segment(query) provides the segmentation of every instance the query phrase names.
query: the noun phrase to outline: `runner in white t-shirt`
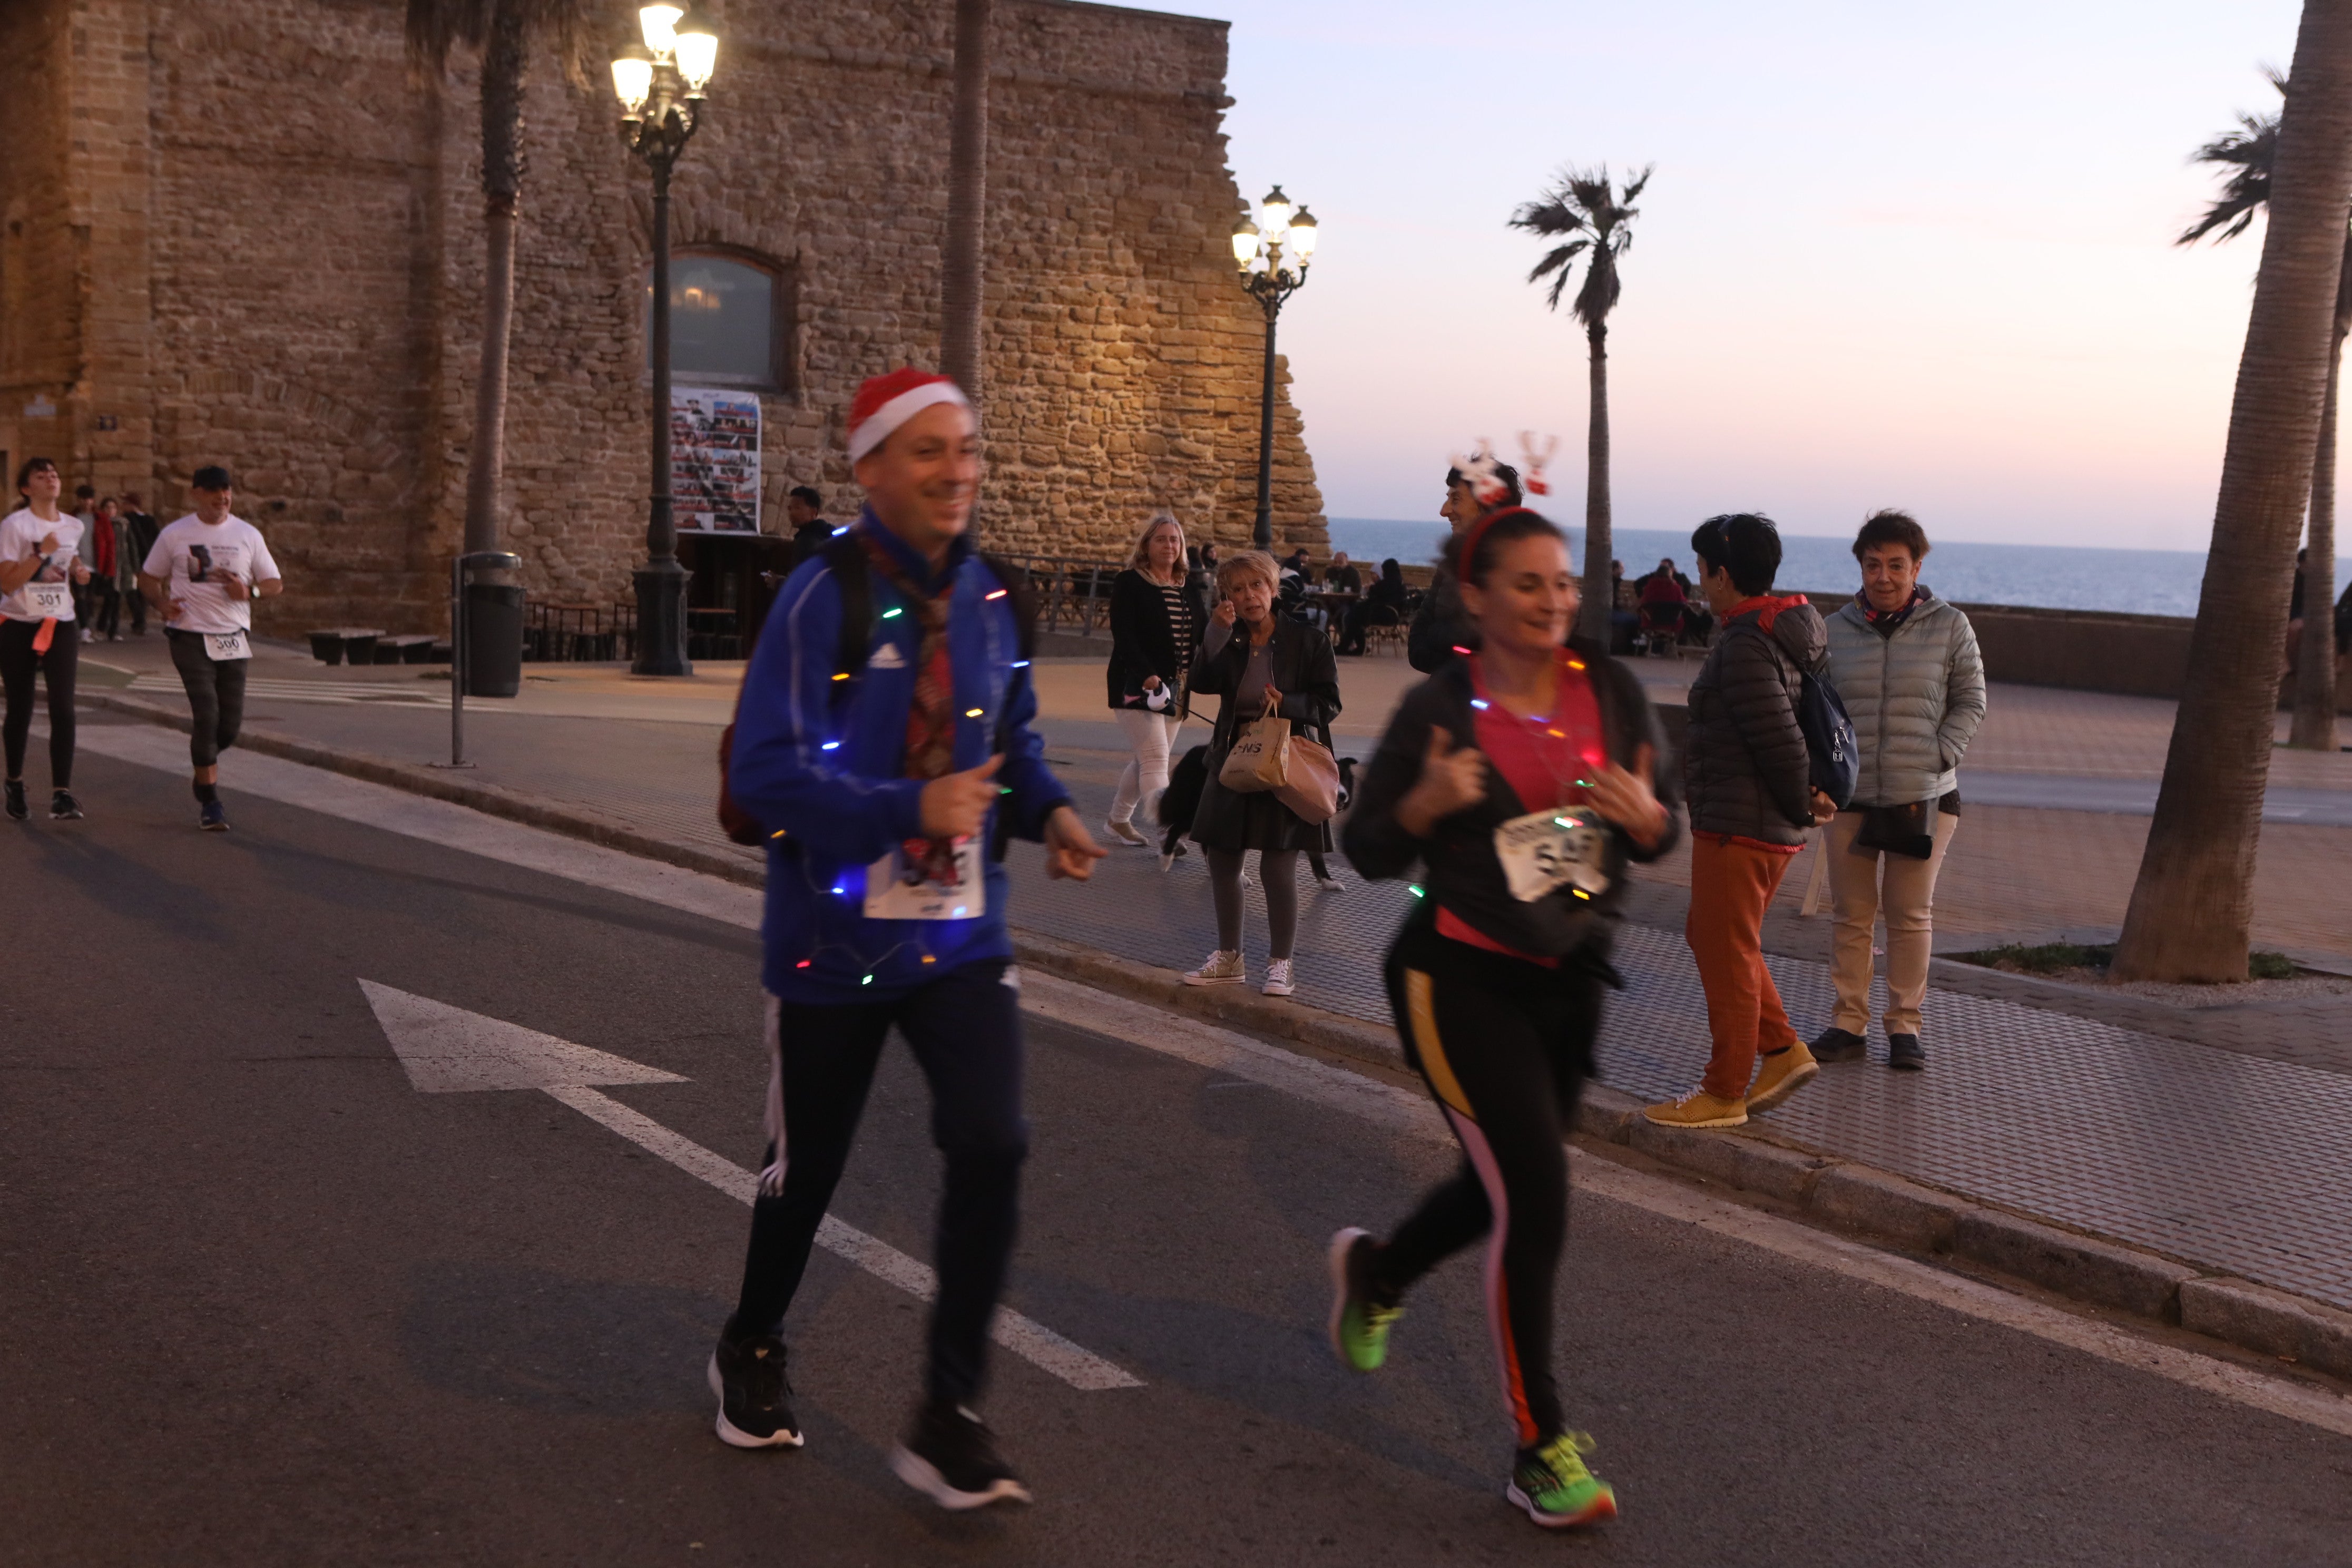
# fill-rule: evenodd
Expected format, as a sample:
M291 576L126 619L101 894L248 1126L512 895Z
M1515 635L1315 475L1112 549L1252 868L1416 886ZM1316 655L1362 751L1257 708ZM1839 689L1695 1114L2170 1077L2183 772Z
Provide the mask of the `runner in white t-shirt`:
M29 817L22 775L34 705L37 671L46 685L50 722L51 819L70 821L84 816L70 790L75 742L74 693L78 658L73 590L90 575L78 555L83 524L58 508L62 479L51 459L34 457L20 467L16 484L26 505L0 521L0 686L5 686L5 815L20 822Z
M233 744L242 725L253 600L282 592L282 579L259 531L230 511L234 492L230 474L222 467L207 466L193 476L196 510L163 528L140 571L140 588L164 616L167 640L191 704L194 789L204 830L220 832L228 829L216 789L218 752Z

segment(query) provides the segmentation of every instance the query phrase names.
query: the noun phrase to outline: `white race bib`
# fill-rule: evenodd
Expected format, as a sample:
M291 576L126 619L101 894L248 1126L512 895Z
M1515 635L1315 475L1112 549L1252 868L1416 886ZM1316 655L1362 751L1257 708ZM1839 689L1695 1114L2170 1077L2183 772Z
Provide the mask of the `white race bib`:
M251 656L246 631L240 629L226 634L204 634L206 651L209 657L215 661L223 661L245 659Z
M1514 898L1521 901L1535 901L1567 884L1591 898L1600 897L1611 885L1603 868L1609 829L1602 818L1583 807L1532 813L1506 822L1494 830L1494 845Z
M980 918L985 911L985 887L978 838L962 839L954 848L952 882L941 883L909 872L902 847L896 847L867 868L864 912L868 919L938 921Z
M29 613L46 619L69 615L72 602L68 584L62 583L27 583L24 589Z

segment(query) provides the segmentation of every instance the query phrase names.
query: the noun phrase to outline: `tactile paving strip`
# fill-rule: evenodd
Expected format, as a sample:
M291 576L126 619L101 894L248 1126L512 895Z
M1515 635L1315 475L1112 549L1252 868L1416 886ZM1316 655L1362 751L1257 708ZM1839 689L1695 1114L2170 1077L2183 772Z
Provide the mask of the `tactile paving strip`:
M1934 989L1926 1002L1930 1070L1901 1075L1885 1069L1880 1041L1870 1063L1835 1065L1769 1118L1776 1131L1827 1152L2172 1254L2352 1309L2352 1078L2167 1039L2034 1007ZM1215 942L1207 878L1198 850L1166 875L1145 850L1118 848L1087 886L1046 881L1032 856L1015 856L1015 924L1146 963L1180 969L1193 967ZM1616 958L1628 987L1611 1000L1600 1055L1603 1081L1635 1095L1665 1099L1695 1085L1708 1053L1704 996L1680 933L1627 925ZM1318 893L1302 875L1298 1000L1385 1025L1378 964L1411 897L1400 884L1366 885L1343 869L1344 891ZM1827 1022L1832 993L1824 963L1774 957L1770 965L1793 1022L1808 1037ZM1265 931L1263 894L1251 894L1244 937L1254 979L1263 973ZM1109 791L1064 773L1098 812Z

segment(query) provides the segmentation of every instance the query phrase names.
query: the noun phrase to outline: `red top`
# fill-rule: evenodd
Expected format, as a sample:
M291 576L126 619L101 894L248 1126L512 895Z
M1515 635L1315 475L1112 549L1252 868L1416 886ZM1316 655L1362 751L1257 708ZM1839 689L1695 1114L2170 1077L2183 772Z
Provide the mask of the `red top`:
M1582 658L1562 647L1556 668L1555 711L1550 715L1521 719L1488 698L1480 660L1475 654L1469 659L1477 746L1530 812L1586 802L1590 793L1581 784L1606 763L1607 752L1599 704ZM1526 953L1499 943L1441 906L1436 918L1436 931L1448 938L1548 967L1557 967L1559 958Z

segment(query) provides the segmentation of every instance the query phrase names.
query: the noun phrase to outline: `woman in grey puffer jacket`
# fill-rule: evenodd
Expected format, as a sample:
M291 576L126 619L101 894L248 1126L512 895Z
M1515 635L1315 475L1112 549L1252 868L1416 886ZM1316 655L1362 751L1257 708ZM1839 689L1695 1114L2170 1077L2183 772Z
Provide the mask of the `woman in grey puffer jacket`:
M1960 813L1956 770L1986 710L1986 684L1977 640L1965 615L1916 583L1920 562L1929 548L1924 531L1906 513L1881 510L1865 522L1853 548L1865 576L1863 592L1828 619L1829 679L1846 706L1856 733L1860 775L1853 801L1832 823L1825 844L1835 911L1832 970L1838 998L1832 1024L1811 1047L1818 1061L1856 1060L1865 1056L1874 923L1883 912L1886 927L1888 1003L1883 1020L1892 1068L1916 1069L1926 1065L1918 1034L1932 942L1931 906L1935 882Z

